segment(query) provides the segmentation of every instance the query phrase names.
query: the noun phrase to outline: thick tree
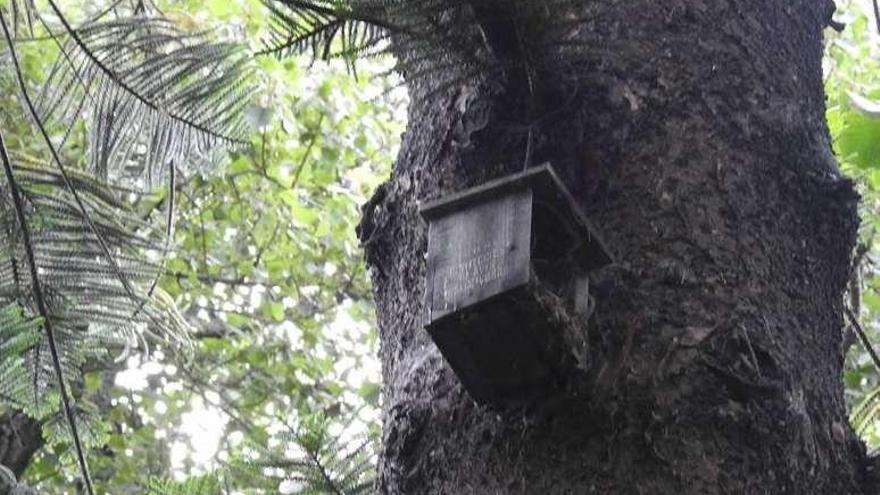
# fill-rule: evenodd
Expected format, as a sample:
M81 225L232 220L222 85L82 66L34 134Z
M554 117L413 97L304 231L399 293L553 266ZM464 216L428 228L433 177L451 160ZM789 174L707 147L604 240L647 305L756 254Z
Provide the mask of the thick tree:
M834 6L829 1L534 1L414 3L436 11L393 35L413 98L407 133L391 178L365 208L360 232L372 270L379 313L384 381L384 439L378 488L381 493L828 494L874 493L870 461L848 423L842 388L842 299L858 224L854 186L837 168L826 127L822 76L823 32ZM422 326L427 229L418 212L418 204L546 161L550 161L606 239L615 261L592 276L597 306L590 321L591 364L585 373L571 373L564 388L517 407L480 407L466 393ZM447 30L446 48L436 57L405 38L428 23L434 33Z
M828 1L726 1L428 0L276 0L277 16L284 25L306 27L280 39L281 49L342 36L347 55L388 36L414 98L409 130L391 179L365 208L360 232L373 273L379 310L385 385L385 432L378 489L383 493L726 493L857 494L877 491L872 462L848 425L842 391L842 298L858 223L852 183L839 174L825 124L821 74L822 31L834 6ZM588 365L567 375L563 386L515 406L478 406L464 390L422 327L427 230L417 211L419 203L545 162L550 161L608 242L615 262L591 275L596 307L590 318ZM0 428L0 456L9 463L2 439L20 441L21 428ZM370 26L362 32L345 29L344 24Z

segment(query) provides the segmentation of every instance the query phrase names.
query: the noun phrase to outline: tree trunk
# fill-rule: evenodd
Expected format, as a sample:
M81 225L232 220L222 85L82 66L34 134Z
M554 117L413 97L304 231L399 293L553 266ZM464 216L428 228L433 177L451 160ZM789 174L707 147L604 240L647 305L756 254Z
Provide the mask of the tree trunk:
M33 455L43 446L42 429L40 423L19 412L11 412L0 416L0 465L6 466L19 478L30 462Z
M425 81L409 86L414 97L409 126L393 175L365 208L360 231L375 284L384 372L384 435L378 486L380 493L815 494L871 493L865 450L848 424L841 379L842 293L850 272L850 255L857 232L856 193L836 167L826 127L821 62L830 2L766 0L632 1L580 2L555 17L568 24L543 51L540 113L525 112L530 103L515 70L490 71L486 77L448 87ZM467 395L422 326L427 229L417 210L417 204L546 161L550 161L608 243L616 262L592 275L596 309L590 320L591 367L585 374L572 373L565 390L514 409L479 406ZM570 50L573 39L585 49Z

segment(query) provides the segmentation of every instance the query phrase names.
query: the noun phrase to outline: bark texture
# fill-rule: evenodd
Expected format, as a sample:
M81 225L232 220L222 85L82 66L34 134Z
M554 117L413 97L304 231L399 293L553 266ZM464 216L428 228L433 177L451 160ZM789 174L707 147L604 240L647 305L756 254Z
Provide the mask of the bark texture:
M42 429L40 423L19 412L11 412L0 416L0 464L9 468L17 478L20 477L30 462L33 455L43 446Z
M776 494L870 494L866 454L847 422L841 379L841 304L858 223L853 185L837 171L825 123L821 61L828 2L808 0L631 0L572 2L571 10L559 13L560 20L578 20L555 35L587 47L579 51L547 44L540 119L523 122L524 94L511 71L440 90L427 82L410 86L418 102L410 109L410 125L391 179L366 206L361 231L377 291L384 373L384 440L378 489L381 493ZM598 302L590 323L592 369L571 379L565 391L517 409L495 410L478 406L465 393L421 325L427 229L417 212L418 203L522 169L529 129L532 133L534 162L551 161L610 246L617 262L596 274L592 283Z

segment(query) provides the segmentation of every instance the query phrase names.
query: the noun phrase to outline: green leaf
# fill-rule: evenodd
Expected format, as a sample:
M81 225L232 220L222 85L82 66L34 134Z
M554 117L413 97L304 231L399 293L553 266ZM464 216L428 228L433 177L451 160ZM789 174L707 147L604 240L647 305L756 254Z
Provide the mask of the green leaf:
M851 163L862 169L880 168L880 120L870 118L856 111L847 111L841 117L840 131L835 142L838 154Z
M102 383L102 377L100 372L96 371L92 371L84 375L85 383L85 387L87 391L92 393L97 392L101 389Z
M282 303L271 303L269 306L269 313L276 322L280 322L284 320L285 316L285 311L284 307Z

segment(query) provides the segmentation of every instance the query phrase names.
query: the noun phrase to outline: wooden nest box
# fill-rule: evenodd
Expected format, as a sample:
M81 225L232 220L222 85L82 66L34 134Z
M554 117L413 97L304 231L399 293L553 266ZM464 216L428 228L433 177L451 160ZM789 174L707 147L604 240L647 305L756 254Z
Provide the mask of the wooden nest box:
M431 336L471 396L480 403L503 404L522 402L543 394L559 384L584 353L587 339L584 331L573 336L573 329L583 329L592 307L587 276L590 271L611 261L609 254L589 223L551 167L547 164L421 205L420 212L429 224L425 308L425 325Z

